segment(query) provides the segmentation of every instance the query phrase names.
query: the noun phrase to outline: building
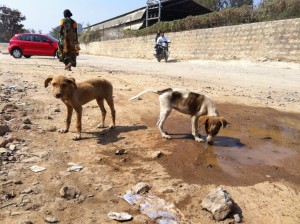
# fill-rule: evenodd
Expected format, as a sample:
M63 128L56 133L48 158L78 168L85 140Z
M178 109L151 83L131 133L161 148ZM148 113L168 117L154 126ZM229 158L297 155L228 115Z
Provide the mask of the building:
M116 39L121 38L125 29L136 30L150 26L159 21L171 21L184 18L188 16L193 16L205 14L212 11L199 4L193 0L148 0L146 6L124 14L118 16L98 23L92 25L84 28L84 30L98 30L102 31L102 39Z

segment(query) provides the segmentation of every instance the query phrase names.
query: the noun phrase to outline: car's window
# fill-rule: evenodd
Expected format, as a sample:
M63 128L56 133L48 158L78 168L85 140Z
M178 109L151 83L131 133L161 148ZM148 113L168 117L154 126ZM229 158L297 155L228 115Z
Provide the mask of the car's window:
M47 42L47 38L43 36L35 35L35 41L38 42Z
M32 36L28 34L25 34L21 35L16 39L26 41L31 41L31 40L30 36Z
M56 42L59 42L59 40L49 35L47 35L47 37Z

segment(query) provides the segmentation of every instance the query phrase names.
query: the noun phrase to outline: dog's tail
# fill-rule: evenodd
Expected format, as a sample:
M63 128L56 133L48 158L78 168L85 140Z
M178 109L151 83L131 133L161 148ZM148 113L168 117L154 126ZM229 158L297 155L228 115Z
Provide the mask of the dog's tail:
M159 91L153 90L146 90L142 92L135 96L130 98L129 100L134 100L139 98L143 95L150 92L152 93L159 94Z

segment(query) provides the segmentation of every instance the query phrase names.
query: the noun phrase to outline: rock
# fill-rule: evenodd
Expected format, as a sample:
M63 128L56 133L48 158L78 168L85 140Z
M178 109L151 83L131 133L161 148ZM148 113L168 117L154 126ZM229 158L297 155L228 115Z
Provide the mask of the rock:
M31 169L31 170L35 172L40 172L46 170L46 168L39 166L35 165L29 168Z
M127 153L126 150L122 149L117 150L115 151L115 155L122 155Z
M164 154L160 151L157 151L153 153L151 157L154 158L159 158Z
M43 219L48 223L56 223L60 221L55 217L53 216L47 216Z
M133 218L130 214L126 213L119 213L115 212L111 212L108 214L108 218L112 219L113 220L124 221L128 221L132 219Z
M147 183L141 182L137 184L136 184L133 190L136 194L139 194L148 193L148 192L151 188L151 186Z
M24 221L19 221L18 224L33 224L33 222L29 220L22 220Z
M10 131L10 129L8 125L4 124L0 124L0 136L2 136L6 134L6 133Z
M68 165L70 166L67 170L70 172L74 171L72 172L77 172L81 171L84 167L78 164L70 163Z
M12 151L16 150L17 146L16 148L16 145L12 144L10 145L9 146L9 150Z
M31 120L28 118L27 118L23 120L23 123L26 124L32 124Z
M33 192L33 191L30 187L26 189L21 192L23 194L28 194L32 192Z
M19 185L19 184L23 184L24 183L20 180L16 180L15 179L14 184Z
M23 124L22 127L22 128L26 130L30 130L31 128L31 126L27 124Z
M60 189L60 192L59 192L61 196L62 197L68 199L68 200L73 199L79 196L80 194L79 190L76 187L64 186Z
M27 158L22 160L22 163L35 163L40 161L41 160L37 157L30 157L32 158Z
M231 198L231 197L227 191L220 187L211 191L202 201L202 207L207 210L211 212L215 220L220 221L225 219L230 212L232 212L234 202Z

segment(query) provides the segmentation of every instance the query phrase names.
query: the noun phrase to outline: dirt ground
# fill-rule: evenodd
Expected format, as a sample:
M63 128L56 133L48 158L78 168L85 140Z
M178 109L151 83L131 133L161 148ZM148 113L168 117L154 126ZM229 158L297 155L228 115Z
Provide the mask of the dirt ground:
M140 212L138 207L129 205L122 197L127 191L140 182L145 182L151 185L151 193L176 206L185 218L181 223L235 223L231 214L225 221L215 222L210 213L202 209L201 200L213 189L220 186L227 190L237 205L234 212L242 215L244 223L300 223L300 147L300 64L262 61L180 61L172 60L168 63L159 63L154 60L121 59L82 55L78 59L78 67L71 72L64 71L63 65L54 58L42 57L16 59L6 54L0 54L0 124L7 124L11 131L0 138L1 149L0 172L0 222L8 224L29 220L34 223L45 223L45 217L57 218L60 223L118 223L107 217L109 212L127 212L135 218L127 223L156 223ZM230 127L221 130L213 146L202 143L195 142L191 136L190 120L188 116L173 111L166 123L166 129L174 139L168 140L162 138L156 126L159 111L158 98L155 94L145 95L142 100L128 101L129 98L146 89L163 89L168 87L178 87L206 94L214 100L221 115L229 121ZM79 81L94 77L100 77L110 80L114 87L114 97L117 114L117 127L111 130L107 128L102 129L96 128L102 117L95 101L84 105L82 141L72 141L75 130L75 116L73 116L70 132L62 135L56 131L63 126L67 110L61 101L53 97L50 88L44 88L44 81L48 76L57 74L70 75ZM61 197L60 190L64 185L77 190L77 197L69 200ZM67 172L70 162L81 164L84 168L78 172ZM36 173L29 169L34 165L43 166L46 170ZM110 125L110 109L106 106L108 113L105 124ZM116 155L116 150L125 149L127 154ZM158 152L163 154L159 157L154 155ZM200 133L205 134L202 127Z

